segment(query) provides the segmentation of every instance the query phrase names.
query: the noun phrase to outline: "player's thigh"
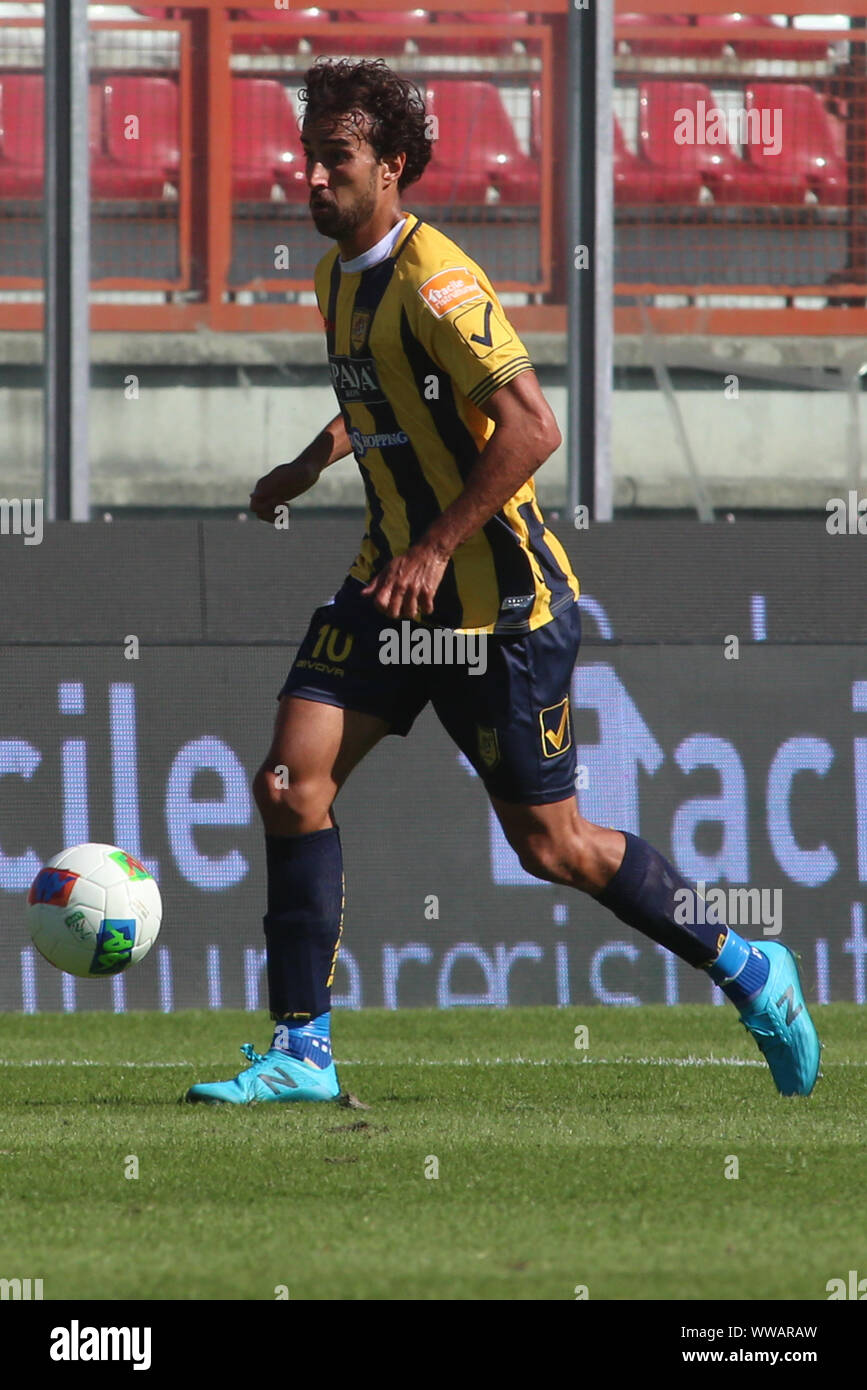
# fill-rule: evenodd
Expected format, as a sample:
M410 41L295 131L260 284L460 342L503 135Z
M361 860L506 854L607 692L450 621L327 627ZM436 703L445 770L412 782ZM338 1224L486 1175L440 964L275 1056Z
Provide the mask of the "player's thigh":
M505 640L488 638L485 669L473 674L470 667L441 668L432 703L443 726L473 765L491 797L501 802L537 806L574 800L576 760L570 706L570 686L580 640L580 620L577 603L538 630Z
M271 745L261 769L274 774L285 767L287 775L283 780L295 786L304 785L320 788L323 794L333 797L356 766L388 731L389 725L384 719L324 702L293 695L285 695L280 698Z
M581 838L593 828L580 816L574 795L560 801L536 805L512 802L490 795L491 803L509 843L516 849L519 843L547 839Z

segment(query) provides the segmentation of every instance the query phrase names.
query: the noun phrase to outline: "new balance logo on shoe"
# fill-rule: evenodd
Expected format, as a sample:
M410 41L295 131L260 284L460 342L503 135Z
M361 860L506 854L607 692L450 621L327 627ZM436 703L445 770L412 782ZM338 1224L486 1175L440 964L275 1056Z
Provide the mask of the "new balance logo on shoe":
M784 1000L786 1001L787 1011L785 1023L788 1028L799 1015L804 1006L802 1001L798 1006L797 1009L793 1009L794 998L793 997L793 987L791 984L776 1002L776 1007L780 1008Z
M259 1080L266 1084L276 1094L278 1093L281 1085L296 1088L298 1083L285 1071L281 1067L277 1066L273 1068L275 1075L260 1074ZM278 1082L278 1077L283 1079Z

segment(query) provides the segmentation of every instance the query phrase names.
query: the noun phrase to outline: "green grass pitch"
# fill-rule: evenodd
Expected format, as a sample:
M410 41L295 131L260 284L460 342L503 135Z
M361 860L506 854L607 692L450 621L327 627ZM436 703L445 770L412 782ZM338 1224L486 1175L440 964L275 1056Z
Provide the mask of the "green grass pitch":
M809 1100L780 1098L760 1055L728 1006L479 1010L337 1013L333 1030L341 1084L368 1106L269 1104L247 1108L177 1105L191 1082L228 1078L245 1065L237 1046L248 1039L263 1048L270 1031L264 1015L239 1013L3 1015L0 1024L0 1277L43 1278L45 1299L274 1299L283 1285L291 1299L571 1299L585 1285L590 1299L827 1299L827 1280L867 1269L864 1162L867 1133L867 1030L861 1008L838 1004L813 1011L824 1043L823 1076ZM588 1027L587 1049L576 1049L576 1026Z

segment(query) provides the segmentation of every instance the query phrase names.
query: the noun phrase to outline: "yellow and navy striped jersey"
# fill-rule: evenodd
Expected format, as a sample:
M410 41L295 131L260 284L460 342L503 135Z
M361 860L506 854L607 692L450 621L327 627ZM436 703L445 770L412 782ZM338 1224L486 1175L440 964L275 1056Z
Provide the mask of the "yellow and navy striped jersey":
M409 213L389 256L365 270L342 271L336 246L318 263L314 283L325 325L332 382L365 487L367 504L366 533L350 574L367 583L390 561L420 539L436 517L462 492L469 472L496 426L482 408L492 393L532 366L525 347L507 319L491 285L481 268L443 233ZM576 600L580 589L561 544L544 523L530 478L488 522L454 551L441 583L430 622L448 627L506 635L535 630Z

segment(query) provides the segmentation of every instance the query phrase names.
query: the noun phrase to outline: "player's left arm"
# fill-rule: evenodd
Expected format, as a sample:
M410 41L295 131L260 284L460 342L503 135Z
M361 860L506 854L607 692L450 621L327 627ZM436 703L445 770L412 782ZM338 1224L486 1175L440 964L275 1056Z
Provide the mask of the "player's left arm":
M490 395L482 407L495 424L495 429L468 474L463 492L436 518L422 538L402 555L393 559L363 591L384 613L393 618L431 614L435 595L454 551L493 517L561 443L560 431L533 370L525 370Z

